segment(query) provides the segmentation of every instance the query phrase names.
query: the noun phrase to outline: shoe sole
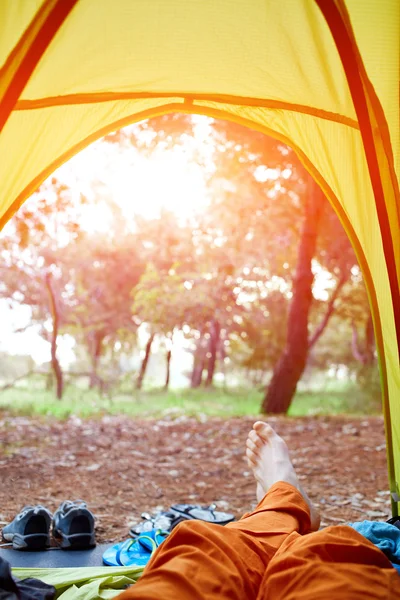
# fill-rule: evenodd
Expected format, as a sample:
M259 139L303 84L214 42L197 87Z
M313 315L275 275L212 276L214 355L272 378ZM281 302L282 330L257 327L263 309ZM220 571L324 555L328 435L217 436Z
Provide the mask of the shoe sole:
M41 534L39 533L24 535L16 533L4 534L3 532L3 538L8 541L12 542L13 548L15 550L21 550L32 551L45 550L50 544L50 536L47 534Z
M61 548L68 550L79 550L91 548L96 546L95 533L86 533L66 535L61 532L57 530L53 531L54 538L58 541Z

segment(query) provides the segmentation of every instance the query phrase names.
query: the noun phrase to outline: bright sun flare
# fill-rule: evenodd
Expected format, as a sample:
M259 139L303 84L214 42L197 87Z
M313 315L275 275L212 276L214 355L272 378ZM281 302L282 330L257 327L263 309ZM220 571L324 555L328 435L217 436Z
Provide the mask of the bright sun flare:
M106 231L110 217L110 211L105 202L98 202L100 189L102 197L107 196L120 205L125 219L130 219L136 214L149 218L157 217L163 209L171 210L184 219L208 205L208 194L204 169L196 163L187 149L178 146L170 150L157 150L149 157L141 155L135 150L123 150L110 144L99 142L89 147L60 168L54 175L77 193L82 193L90 200L84 212L82 225L85 229L93 231ZM198 147L203 143L198 140Z

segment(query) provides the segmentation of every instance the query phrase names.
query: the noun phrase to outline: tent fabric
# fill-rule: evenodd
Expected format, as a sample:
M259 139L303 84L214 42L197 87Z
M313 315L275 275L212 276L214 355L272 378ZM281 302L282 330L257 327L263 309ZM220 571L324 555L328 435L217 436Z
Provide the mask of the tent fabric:
M115 597L135 583L143 573L143 567L134 566L128 567L103 567L57 568L12 568L12 575L20 579L31 578L36 578L56 588L56 598L60 600L107 600Z
M102 135L136 121L168 112L192 112L236 121L281 139L293 147L332 203L355 248L364 275L372 309L380 363L384 401L390 488L396 513L400 496L400 379L399 356L400 322L400 210L398 180L400 169L399 89L400 55L400 3L396 0L250 0L64 0L1 0L0 9L0 221L2 227L15 211L58 166Z

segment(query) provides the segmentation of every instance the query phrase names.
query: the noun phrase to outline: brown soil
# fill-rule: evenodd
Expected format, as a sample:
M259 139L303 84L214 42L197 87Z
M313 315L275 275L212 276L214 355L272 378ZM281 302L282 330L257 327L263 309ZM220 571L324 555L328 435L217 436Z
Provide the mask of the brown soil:
M0 412L0 428L2 439L0 450L0 527L11 520L24 504L42 503L53 512L64 499L84 499L97 517L97 537L100 542L118 541L127 537L129 526L139 520L141 512L165 509L177 502L200 504L217 503L221 510L232 512L238 517L255 505L255 484L244 458L245 439L253 421L248 418L212 419L202 422L187 418L172 420L135 420L122 416L82 421L74 416L65 422L12 416ZM268 420L287 441L295 467L312 499L321 509L323 526L364 519L384 520L390 516L390 496L388 490L383 419L378 417L363 418L329 417L292 419L279 417Z

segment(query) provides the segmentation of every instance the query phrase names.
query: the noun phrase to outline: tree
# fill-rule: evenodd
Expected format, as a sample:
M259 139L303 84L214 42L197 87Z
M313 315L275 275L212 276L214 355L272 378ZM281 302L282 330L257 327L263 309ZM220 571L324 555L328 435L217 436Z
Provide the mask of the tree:
M349 276L356 263L352 249L334 213L320 193L310 194L309 178L293 151L279 142L235 124L207 120L210 136L195 149L196 121L187 116L175 115L156 119L106 136L106 143L118 144L118 152L148 153L180 144L203 164L208 181L209 205L205 210L186 219L165 209L156 219L138 215L127 224L123 212L100 182L94 185L93 205L106 207L109 218L107 234L86 230L79 215L85 207L85 198L78 198L64 185L54 180L34 200L42 209L41 213L28 205L25 214L13 222L11 235L6 236L3 266L11 266L5 277L4 296L31 307L32 317L57 358L57 337L69 333L86 352L85 371L92 387L104 388L107 377L115 378L119 352L133 351L139 325L146 324L149 336L143 361L134 381L141 387L154 339L165 346L166 382L168 386L174 332L182 330L192 343L193 359L191 386L213 385L215 373L229 365L244 369L256 385L265 384L275 366L269 392L273 406L265 399L264 410L286 411L305 365L329 364L322 341L332 318L352 321L345 311L347 303L353 304L346 290L356 288ZM361 357L375 354L363 347L362 331L366 314L363 308L361 317L354 317L353 353ZM351 337L351 325L337 329ZM50 276L51 295L46 284L46 273ZM285 358L292 370L281 367Z
M53 267L51 257L79 237L79 211L67 187L53 178L41 187L37 193L20 209L7 226L2 234L3 250L0 268L3 283L1 294L3 298L8 298L12 305L28 305L31 309L32 318L31 325L39 325L39 332L45 340L50 342L51 354L51 366L55 377L57 398L61 399L63 391L63 379L61 367L57 355L57 344L59 332L64 322L66 305L61 293L63 285L60 271Z
M131 292L139 280L144 268L142 260L139 256L140 246L134 235L122 229L119 210L111 211L108 234L90 233L81 227L82 219L80 213L82 202L75 202L72 191L53 179L28 205L26 209L14 217L3 239L5 248L1 268L4 273L2 296L20 304L31 307L32 317L30 325L40 326L39 333L50 343L51 361L57 388L57 397L61 397L63 388L62 370L57 355L57 339L59 335L67 333L86 345L90 361L90 385L101 388L105 382L98 372L102 354L121 340L125 343L127 337L135 338L137 327L131 311ZM114 208L110 200L109 207Z
M166 388L169 384L169 370L172 354L172 340L175 329L182 329L184 325L202 320L202 315L207 309L207 299L201 295L201 290L195 296L192 290L193 282L190 278L194 275L186 272L180 273L178 263L166 273L158 270L151 262L135 290L132 310L136 317L143 323L147 323L151 332L148 339L144 356L137 379L136 388L141 388L149 357L152 343L156 334L167 340L166 347L166 363L167 367L166 380Z
M140 255L140 243L132 234L113 236L108 235L83 235L80 240L65 251L62 258L62 266L68 280L69 298L71 309L66 329L82 340L87 349L91 365L90 374L90 387L101 387L104 382L99 373L101 358L107 349L113 347L117 343L136 339L138 324L132 313L132 293L139 281L144 269L143 259Z
M143 358L136 381L136 388L141 389L145 375L153 342L156 335L164 338L166 349L166 371L165 388L169 387L173 335L175 328L181 328L185 322L186 300L189 290L185 287L186 279L186 273L192 268L193 264L191 257L191 233L188 227L179 224L176 216L166 210L161 213L160 218L148 219L137 217L136 221L138 236L142 249L142 253L147 262L146 269L134 291L132 310L138 323L147 323L150 331Z
M55 295L52 285L52 280L51 273L47 272L45 276L45 284L48 289L50 310L52 322L51 341L51 363L56 381L56 396L59 401L62 397L64 387L63 382L63 376L60 364L57 355L57 342L60 318Z
M155 333L151 331L145 348L145 352L138 374L136 382L136 389L140 390L141 389L149 360L152 346L154 339Z
M213 198L210 208L200 220L198 227L201 238L218 239L223 253L233 267L233 281L243 280L258 286L260 278L256 273L261 271L266 280L281 279L282 304L290 294L286 344L281 348L282 354L276 365L269 392L263 404L264 410L285 412L289 406L298 381L307 363L309 351L315 347L330 321L351 268L356 262L350 245L336 217L321 193L308 194L306 182L310 180L293 151L280 142L238 125L221 121L209 121L212 133L209 137L212 148L214 169L210 171L210 187L213 191ZM187 137L195 135L193 121L187 116L173 115L172 118L160 117L141 126L148 134L145 145L148 151L158 142L165 145L184 144ZM196 347L192 385L198 385L207 360L212 372L214 363L214 329L201 328ZM322 300L314 297L314 270L316 266L321 270L330 274L333 284L328 298ZM208 248L203 258L210 263L217 258ZM256 298L253 293L252 301L247 303L247 310L253 314ZM291 363L291 378L287 378L287 367ZM281 401L277 401L278 388L282 388ZM251 357L262 354L257 347ZM206 334L210 342L208 346L204 338Z
M286 343L276 364L262 406L263 412L287 412L308 359L308 354L324 332L335 309L336 301L356 262L351 246L338 220L319 189L306 174L291 150L256 133L246 132L239 126L219 122L216 126L218 136L224 140L224 151L218 165L231 184L236 182L235 195L241 189L240 185L245 176L240 171L247 169L246 185L252 174L254 179L248 189L253 193L247 205L247 212L241 215L240 237L257 242L267 260L269 271L286 279L291 286L291 297L288 315ZM320 267L329 271L337 279L335 287L324 309L323 315L311 336L309 331L311 310L314 302L313 291L313 261L317 261ZM256 171L263 168L274 169L279 182L277 188L260 190L262 181ZM325 243L319 244L319 233L322 233L324 221L330 224L337 237L333 240L331 235L326 236ZM271 213L267 216L274 219L275 232L265 225L266 209ZM268 243L263 243L262 236L268 235L270 242L279 246L274 255ZM300 223L301 213L303 213L303 225L299 232L289 222ZM292 272L291 266L294 262L294 249L298 243L297 264ZM272 206L270 198L275 196L280 198L280 202ZM293 272L291 281L284 272L285 266L289 275ZM258 223L251 222L254 214L258 219Z
M306 366L309 346L309 336L308 327L309 315L312 303L312 284L314 277L312 271L312 258L315 256L319 224L325 198L322 193L315 184L310 184L305 210L303 225L298 252L298 260L293 283L293 294L289 310L287 328L287 336L284 350L274 370L262 407L263 412L274 413L286 413L296 390L297 384Z

